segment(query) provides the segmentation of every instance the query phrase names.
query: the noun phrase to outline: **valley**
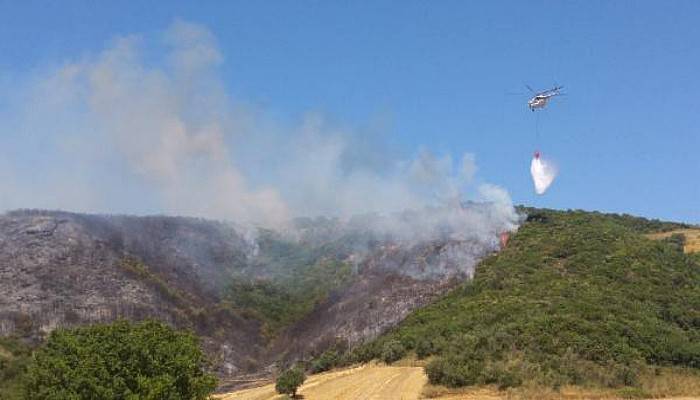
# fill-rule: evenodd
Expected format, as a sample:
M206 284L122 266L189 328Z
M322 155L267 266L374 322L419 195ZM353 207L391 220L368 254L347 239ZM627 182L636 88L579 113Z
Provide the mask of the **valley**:
M405 242L353 229L330 219L300 221L295 236L271 231L252 233L235 224L180 217L99 216L48 211L15 211L0 217L0 331L13 340L40 347L51 330L117 321L154 319L197 334L214 373L218 376L220 399L277 399L273 384L236 391L239 387L270 382L284 369L298 364L310 374L300 391L307 399L378 398L492 399L513 396L528 398L528 390L552 395L546 398L614 398L628 392L638 397L700 394L697 372L700 313L700 271L697 254L684 252L675 233L695 233L696 227L622 215L520 208L521 225L501 248L498 225L489 235ZM6 358L12 345L0 353L17 377L28 360L26 349ZM488 208L467 205L463 211L481 216Z
M289 363L318 355L331 346L349 347L376 337L397 324L412 311L438 298L471 274L480 259L498 249L496 233L481 234L459 241L433 236L423 240L396 241L364 228L367 222L348 224L326 218L298 220L292 233L263 230L223 222L184 217L95 215L36 210L17 210L0 217L0 336L15 336L38 345L53 329L122 320L158 319L181 329L192 330L199 336L217 374L224 379L255 373L270 373L275 363ZM490 218L491 206L470 205L456 211L470 218ZM492 229L501 229L500 221Z

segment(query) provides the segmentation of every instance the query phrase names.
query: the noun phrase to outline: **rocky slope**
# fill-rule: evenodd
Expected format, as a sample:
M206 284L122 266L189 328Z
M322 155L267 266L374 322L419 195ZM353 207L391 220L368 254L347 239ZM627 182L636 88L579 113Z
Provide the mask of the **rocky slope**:
M0 216L0 335L16 335L38 341L55 327L110 321L120 318L134 319L155 318L179 327L191 329L200 335L220 374L229 376L264 370L279 358L296 359L322 350L325 346L340 341L351 344L375 337L399 322L411 311L428 303L461 280L470 276L477 261L498 248L497 236L492 233L468 238L413 242L399 241L350 232L331 220L300 223L291 241L321 258L332 258L353 266L352 276L345 285L330 292L305 316L272 339L261 334L260 322L250 316L244 317L235 306L223 301L226 288L235 276L249 276L264 279L285 273L285 263L261 251L256 233L231 224L190 218L156 216L147 217L93 215L34 210L10 212Z
M215 355L223 372L234 372L244 359L257 357L261 345L256 322L241 318L216 305L219 293L231 270L241 266L251 250L250 243L230 226L214 222L185 218L81 215L61 212L19 211L0 216L0 336L13 334L37 340L56 327L110 321L120 318L134 319L155 318L182 328L193 329L203 337L207 350Z

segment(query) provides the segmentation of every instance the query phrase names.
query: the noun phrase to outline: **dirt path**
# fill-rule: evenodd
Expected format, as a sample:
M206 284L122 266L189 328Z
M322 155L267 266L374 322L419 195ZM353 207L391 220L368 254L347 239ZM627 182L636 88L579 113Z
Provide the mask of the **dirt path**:
M326 399L331 400L367 400L371 399L384 400L414 400L419 399L423 387L428 380L421 367L392 367L368 365L355 368L310 376L297 392L306 400ZM220 400L262 400L277 399L283 397L276 394L273 384L235 392L217 397Z

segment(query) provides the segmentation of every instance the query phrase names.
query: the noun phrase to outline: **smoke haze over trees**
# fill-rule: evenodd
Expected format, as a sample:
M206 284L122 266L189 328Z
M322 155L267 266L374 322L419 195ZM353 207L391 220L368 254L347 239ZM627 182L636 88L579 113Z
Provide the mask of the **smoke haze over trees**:
M158 35L145 36L131 35L114 38L103 50L38 68L18 81L4 94L0 141L8 156L0 161L0 183L4 189L0 201L0 209L39 208L105 213L158 213L199 216L277 227L296 216L329 215L343 217L366 213L388 213L458 202L460 198L488 201L506 209L504 226L516 224L508 193L497 186L481 183L475 177L477 170L474 154L465 154L458 160L417 148L413 157L398 157L382 142L381 135L330 123L318 112L300 116L297 123L283 123L229 94L218 68L225 60L217 46L217 40L205 27L179 20ZM34 157L23 157L32 148Z

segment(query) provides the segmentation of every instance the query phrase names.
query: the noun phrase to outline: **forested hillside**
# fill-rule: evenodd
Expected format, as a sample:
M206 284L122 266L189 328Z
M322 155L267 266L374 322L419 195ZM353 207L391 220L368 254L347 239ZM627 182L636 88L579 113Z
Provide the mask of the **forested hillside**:
M451 387L495 383L502 387L517 386L527 382L557 387L567 384L589 384L616 387L637 385L640 373L659 366L700 368L700 267L696 256L684 254L682 247L672 239L655 241L643 235L651 232L673 230L684 226L630 217L586 212L567 212L527 209L528 220L511 239L506 248L478 265L474 279L465 283L440 300L409 315L397 328L378 340L355 350L356 355L379 358L413 349L419 358L430 358L426 370L431 382Z

